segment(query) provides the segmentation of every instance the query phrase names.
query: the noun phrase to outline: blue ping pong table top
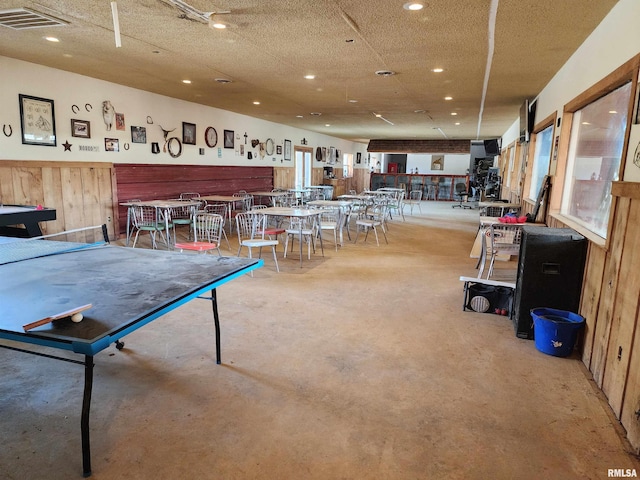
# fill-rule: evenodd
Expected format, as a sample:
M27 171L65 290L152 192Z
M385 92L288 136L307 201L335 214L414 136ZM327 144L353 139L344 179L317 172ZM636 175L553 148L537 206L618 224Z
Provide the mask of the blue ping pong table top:
M263 260L234 257L223 257L207 254L190 254L104 245L9 263L0 265L0 338L67 350L88 355L94 355L126 335L194 298L263 265ZM61 319L25 332L23 325L87 304L93 304L92 308L83 312L84 320L75 324L68 319Z

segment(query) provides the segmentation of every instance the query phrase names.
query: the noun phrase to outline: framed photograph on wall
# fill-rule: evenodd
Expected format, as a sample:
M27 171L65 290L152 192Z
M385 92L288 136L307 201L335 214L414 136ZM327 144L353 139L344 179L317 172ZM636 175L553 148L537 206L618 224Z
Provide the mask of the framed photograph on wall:
M115 118L116 130L119 130L124 131L125 129L125 118L124 114L120 113L115 113Z
M292 158L292 154L291 150L292 146L290 140L284 140L284 160L286 160L290 161Z
M196 143L196 125L192 123L182 122L182 144L195 145Z
M136 126L131 126L131 133L132 143L146 143L146 127Z
M73 119L71 119L71 134L73 137L86 138L91 138L90 131L90 122L88 121Z
M22 135L22 144L49 146L57 146L54 107L54 101L49 99L20 94L19 93L20 115Z
M234 131L230 130L224 130L224 148L234 148Z
M112 152L119 152L119 140L115 138L105 138L105 151Z
M431 170L442 171L444 168L444 155L434 155L432 156L431 165Z

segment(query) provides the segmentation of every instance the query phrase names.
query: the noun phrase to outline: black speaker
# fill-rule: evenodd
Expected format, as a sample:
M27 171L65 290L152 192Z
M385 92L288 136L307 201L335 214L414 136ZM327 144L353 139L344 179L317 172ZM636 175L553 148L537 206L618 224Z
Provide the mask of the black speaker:
M578 313L587 248L587 239L570 228L553 228L524 225L522 229L521 248L518 263L516 287L512 319L517 337L532 339L533 335L531 308L548 307Z

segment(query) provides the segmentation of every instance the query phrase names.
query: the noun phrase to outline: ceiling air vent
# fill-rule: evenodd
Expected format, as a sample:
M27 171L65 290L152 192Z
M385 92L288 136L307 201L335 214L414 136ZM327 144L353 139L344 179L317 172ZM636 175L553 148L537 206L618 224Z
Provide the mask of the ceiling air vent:
M57 18L28 9L22 8L20 9L0 10L0 25L17 30L50 27L67 25L68 23Z

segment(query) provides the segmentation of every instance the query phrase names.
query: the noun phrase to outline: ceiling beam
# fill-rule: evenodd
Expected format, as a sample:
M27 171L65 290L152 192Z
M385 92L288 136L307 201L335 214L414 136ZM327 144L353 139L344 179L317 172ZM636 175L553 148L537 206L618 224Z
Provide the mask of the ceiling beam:
M367 152L394 153L438 153L461 154L470 154L471 139L461 140L448 139L440 140L386 140L374 139L369 142Z

